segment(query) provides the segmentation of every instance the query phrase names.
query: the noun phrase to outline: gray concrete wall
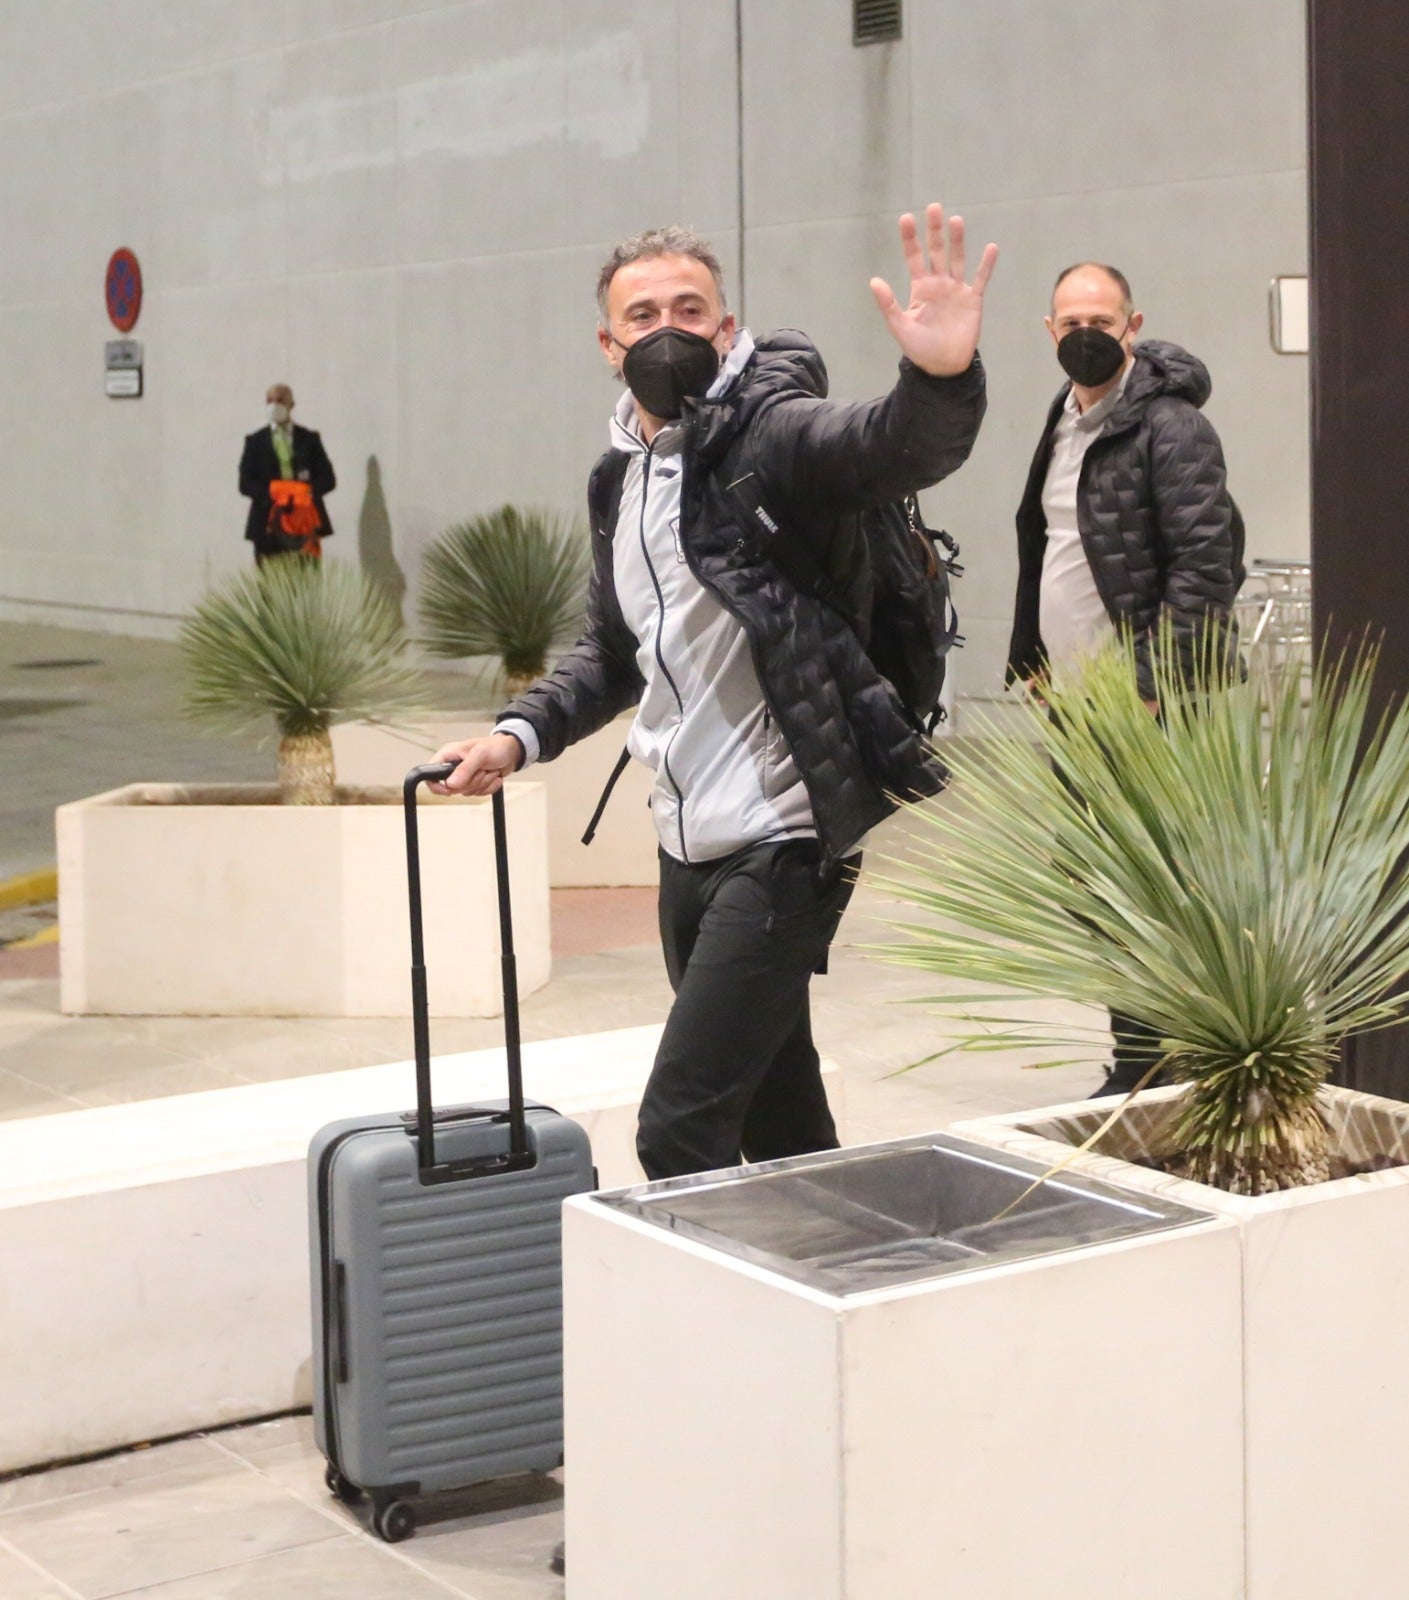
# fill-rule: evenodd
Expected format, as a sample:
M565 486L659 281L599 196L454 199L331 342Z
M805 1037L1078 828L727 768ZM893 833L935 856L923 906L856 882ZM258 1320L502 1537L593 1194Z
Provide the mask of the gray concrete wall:
M265 385L283 377L296 387L299 420L321 429L340 476L331 553L348 560L388 522L397 561L412 580L422 548L446 522L507 500L574 508L615 392L591 337L595 267L615 236L673 217L710 233L735 272L742 201L745 270L734 294L754 327L804 326L825 350L837 395L860 396L888 384L895 355L865 285L874 271L898 281L897 212L939 197L1004 248L983 337L993 404L973 461L926 506L963 540L969 570L959 593L970 644L955 666L962 694L990 695L999 681L1013 579L1011 515L1044 409L1060 378L1041 321L1055 270L1083 255L1113 260L1131 276L1151 334L1184 342L1210 364L1216 388L1209 412L1223 433L1253 555L1303 555L1307 545L1306 364L1267 347L1266 280L1306 265L1302 0L988 0L981 6L906 0L903 43L853 49L849 0L742 0L743 193L739 188L735 0L242 0L11 0L0 12L0 332L0 612L133 631L168 632L212 579L248 560L234 476L242 434L262 424ZM103 267L118 244L136 250L145 274L146 397L132 403L102 397Z

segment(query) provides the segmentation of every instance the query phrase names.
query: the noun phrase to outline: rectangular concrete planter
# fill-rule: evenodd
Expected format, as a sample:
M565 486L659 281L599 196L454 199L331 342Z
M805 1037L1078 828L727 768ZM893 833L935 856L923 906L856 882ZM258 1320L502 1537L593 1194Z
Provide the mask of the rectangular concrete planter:
M141 784L61 806L57 811L62 1010L72 1013L358 1016L400 1016L409 1011L409 944L404 829L399 790L357 791L358 802L325 807L279 805L273 788ZM483 801L422 802L420 823L430 1004L436 1016L490 1016L503 1010L490 805ZM545 796L541 786L524 783L511 789L507 810L519 993L530 994L550 978Z
M1242 1260L1247 1600L1322 1600L1333 1595L1399 1593L1409 1570L1409 1521L1403 1514L1403 1467L1409 1435L1409 1370L1402 1331L1409 1326L1409 1165L1265 1196L1240 1198L1133 1163L1167 1123L1181 1089L1144 1093L1102 1144L1109 1154L1082 1153L1070 1167L1130 1188L1219 1212L1237 1226ZM1084 1102L958 1124L954 1132L1045 1163L1067 1160L1109 1111ZM1334 1136L1354 1150L1409 1159L1409 1105L1327 1087L1322 1103ZM1171 1341L1163 1340L1137 1351L1140 1380L1167 1358ZM1117 1520L1125 1507L1119 1501L1104 1510Z
M932 1595L977 1600L1234 1600L1243 1594L1241 1314L1237 1228L1219 1220L852 1294L835 1294L590 1196L568 1201L564 1212L567 1529L573 1600L887 1600ZM924 1141L841 1152L848 1159Z
M653 886L657 883L657 842L648 807L654 774L633 760L620 777L590 847L580 842L598 799L623 748L634 715L620 717L590 737L568 748L555 762L536 764L510 783L540 782L547 791L549 881L552 887ZM395 785L410 766L427 759L444 743L491 733L493 724L481 712L449 713L402 729L367 723L340 724L331 729L339 779L353 785Z

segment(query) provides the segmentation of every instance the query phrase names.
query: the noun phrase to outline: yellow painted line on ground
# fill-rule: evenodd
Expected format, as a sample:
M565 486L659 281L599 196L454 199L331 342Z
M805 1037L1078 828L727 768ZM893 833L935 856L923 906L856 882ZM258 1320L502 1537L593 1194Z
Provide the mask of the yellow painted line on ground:
M58 881L56 868L51 867L19 875L0 882L0 910L10 909L49 902L57 898Z
M18 950L39 947L57 943L59 939L59 926L55 924L30 937L14 940L3 947L8 950Z

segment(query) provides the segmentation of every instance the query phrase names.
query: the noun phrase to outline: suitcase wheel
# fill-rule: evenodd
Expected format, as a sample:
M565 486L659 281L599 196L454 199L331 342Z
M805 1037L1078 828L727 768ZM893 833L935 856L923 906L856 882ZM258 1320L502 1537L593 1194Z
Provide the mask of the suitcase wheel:
M345 1505L357 1505L363 1498L363 1492L342 1474L338 1469L330 1464L325 1471L325 1484L331 1495Z
M411 1506L405 1502L394 1500L376 1508L373 1518L373 1529L379 1537L389 1543L399 1542L408 1538L414 1533L416 1526L416 1516Z

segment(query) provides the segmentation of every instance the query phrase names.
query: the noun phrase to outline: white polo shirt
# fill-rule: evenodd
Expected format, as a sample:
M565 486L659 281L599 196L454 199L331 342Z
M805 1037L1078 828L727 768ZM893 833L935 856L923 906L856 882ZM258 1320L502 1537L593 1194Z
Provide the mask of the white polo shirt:
M1039 599L1039 630L1049 666L1049 675L1054 683L1114 637L1114 627L1098 590L1080 535L1077 519L1077 494L1084 457L1124 392L1132 364L1128 362L1118 382L1110 392L1084 413L1078 409L1074 388L1069 391L1053 434L1052 451L1041 500L1047 531Z

